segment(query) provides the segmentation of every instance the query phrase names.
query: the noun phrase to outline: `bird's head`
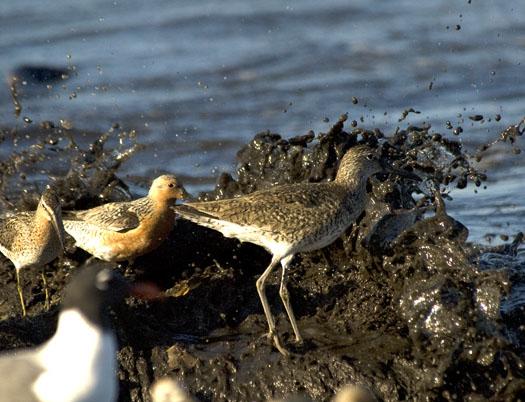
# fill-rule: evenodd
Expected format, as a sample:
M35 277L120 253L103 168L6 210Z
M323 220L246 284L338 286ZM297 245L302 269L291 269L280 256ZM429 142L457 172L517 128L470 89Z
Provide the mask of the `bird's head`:
M163 175L158 177L153 181L148 194L150 198L160 201L174 201L180 199L184 199L189 198L189 195L184 188L178 181L174 175Z

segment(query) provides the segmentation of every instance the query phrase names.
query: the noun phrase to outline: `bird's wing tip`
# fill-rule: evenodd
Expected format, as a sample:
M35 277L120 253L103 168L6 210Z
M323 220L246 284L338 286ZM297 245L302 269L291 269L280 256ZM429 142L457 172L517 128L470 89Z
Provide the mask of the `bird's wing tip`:
M182 204L182 205L175 206L175 212L182 216L183 217L197 217L206 218L217 219L217 217L210 214L195 207L191 205L186 204Z

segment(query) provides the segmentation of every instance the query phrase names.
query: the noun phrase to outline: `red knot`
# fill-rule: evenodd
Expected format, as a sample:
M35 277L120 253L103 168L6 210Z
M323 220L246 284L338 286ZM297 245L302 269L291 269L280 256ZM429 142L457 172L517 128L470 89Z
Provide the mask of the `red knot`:
M147 196L133 201L109 203L85 211L72 211L64 212L64 225L66 232L74 238L77 246L85 250L94 256L105 261L133 261L136 257L149 253L160 245L166 238L175 225L175 215L173 207L176 200L186 198L187 194L183 187L178 182L175 176L169 175L164 175L156 178L153 182Z

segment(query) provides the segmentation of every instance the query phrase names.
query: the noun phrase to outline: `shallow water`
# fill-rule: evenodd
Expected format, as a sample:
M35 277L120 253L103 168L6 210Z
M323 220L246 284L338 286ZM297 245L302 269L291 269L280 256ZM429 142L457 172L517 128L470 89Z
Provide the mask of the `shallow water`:
M42 3L26 0L0 3L0 72L6 77L22 65L45 65L69 68L69 80L51 83L51 88L29 82L19 88L23 111L16 120L7 84L0 93L0 120L3 126L23 126L22 116L35 121L68 119L79 129L106 130L115 122L138 133L139 141L148 146L138 159L123 168L127 174L152 175L159 169L183 173L192 190L210 189L218 171L233 171L235 151L258 131L269 129L287 136L328 129L324 117L334 121L340 113L349 112L350 120L356 119L360 126L393 132L395 127L430 122L437 132L453 133L444 126L447 120L465 130L460 137L470 148L497 136L499 131L523 118L522 100L525 90L523 72L525 25L521 16L525 10L521 0L498 2L398 1L352 1L251 2L233 1L217 2L165 1L113 1L88 0L76 5L64 0ZM472 191L453 191L452 214L465 222L471 231L471 240L484 241L485 233L512 234L524 228L520 218L525 207L522 182L525 177L524 157L511 155L507 146L498 158L505 161L490 169L488 189L474 195ZM398 123L401 112L409 106L421 111ZM480 122L470 121L468 116L478 114L486 117ZM358 97L359 104L352 104L352 96ZM501 113L501 121L494 120Z

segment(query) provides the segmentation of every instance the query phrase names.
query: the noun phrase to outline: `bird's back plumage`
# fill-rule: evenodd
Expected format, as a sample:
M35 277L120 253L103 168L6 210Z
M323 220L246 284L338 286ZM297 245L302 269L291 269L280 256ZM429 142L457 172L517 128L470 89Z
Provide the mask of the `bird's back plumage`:
M267 236L276 241L282 240L291 243L307 240L311 237L321 236L328 230L344 230L343 226L347 226L357 208L346 204L347 191L334 183L299 183L260 191L237 198L206 202L197 202L189 203L176 207L176 212L183 217L202 225L218 230L229 237L238 237L243 241L249 241L261 244L249 238L252 231L254 236Z
M139 199L127 202L119 202L104 204L88 210L74 211L70 211L64 212L64 224L67 229L80 224L86 224L95 226L103 230L122 232L131 230L139 226L141 219L153 208L153 202L149 197L144 197Z

